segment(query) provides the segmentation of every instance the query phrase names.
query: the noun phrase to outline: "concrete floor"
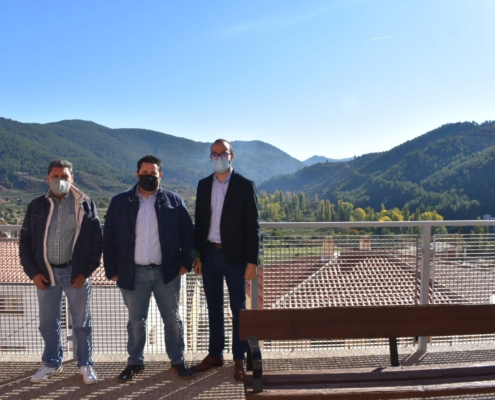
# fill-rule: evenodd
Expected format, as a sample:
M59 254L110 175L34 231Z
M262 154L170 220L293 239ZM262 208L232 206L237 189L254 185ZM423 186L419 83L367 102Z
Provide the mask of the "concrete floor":
M190 399L235 400L244 398L243 384L233 380L233 362L228 360L223 367L196 374L192 380L181 380L169 371L170 364L165 355L147 355L145 371L128 383L119 383L116 378L126 364L126 355L99 355L94 358L96 371L100 381L94 385L85 385L74 361L64 362L64 369L62 373L39 384L31 384L30 378L40 365L39 356L7 355L0 355L0 399L18 400L23 399L97 399L102 400L125 399L181 400ZM362 349L318 351L265 352L264 357L265 369L310 369L360 367L377 367L389 365L388 349L378 349ZM420 364L446 364L462 362L472 362L495 361L495 344L479 345L431 347L429 352L421 359ZM400 348L400 358L402 363L415 352L415 348ZM495 395L481 395L454 397L458 399L495 399ZM188 356L188 364L204 357L203 353Z

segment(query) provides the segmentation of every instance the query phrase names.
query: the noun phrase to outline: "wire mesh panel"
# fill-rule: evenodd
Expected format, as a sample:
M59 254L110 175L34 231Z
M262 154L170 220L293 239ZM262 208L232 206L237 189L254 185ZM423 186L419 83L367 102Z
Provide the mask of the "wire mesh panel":
M123 302L121 293L116 285L100 285L93 282L91 302L92 326L93 352L96 354L119 353L126 353L127 333L126 327L127 325L127 310Z
M458 234L456 235L435 235L433 243L434 253L431 272L432 284L432 303L441 304L451 303L456 304L495 304L495 234ZM495 335L469 335L471 336L437 337L432 338L432 344L475 343L495 340Z
M127 353L127 326L128 314L119 288L105 279L103 267L94 272L93 287L93 292L91 304L93 331L93 345L95 354ZM179 306L179 311L183 324L185 352L208 352L209 331L208 322L208 313L201 276L190 273L182 276ZM160 312L152 295L150 301L146 326L146 340L144 354L161 354L166 353L164 328ZM224 305L226 340L225 350L230 352L232 335L232 320L229 303L228 290L224 283Z
M209 336L209 324L207 303L204 291L202 278L192 273L185 275L186 280L187 290L182 289L180 306L181 310L181 314L184 326L184 334L186 347L186 351L193 352L208 352ZM227 286L224 280L224 309L225 331L225 352L231 352L232 334L232 316Z
M35 285L8 283L0 283L0 353L31 354L41 354L43 350L43 341L38 330L39 323L38 304Z
M262 243L262 267L259 271L259 308L308 308L334 306L339 307L398 304L418 304L421 278L419 236L395 234L391 235L350 235L285 237L265 236ZM495 303L495 234L477 235L435 235L430 282L430 301L436 303ZM0 239L0 351L19 354L34 353L41 354L44 345L38 330L38 306L35 287L22 270L18 254L18 239ZM91 300L94 354L126 353L127 333L127 312L119 288L105 277L104 270L101 265L92 276L93 293ZM209 335L207 306L201 277L190 273L183 276L181 282L180 313L184 326L186 352L207 352ZM328 341L265 342L265 348L275 350L298 349L319 349L388 346L387 340L341 340L336 338ZM152 297L148 315L145 353L166 353L162 319ZM226 342L225 349L231 351L231 325L232 321L227 288L224 283L224 302ZM433 344L494 340L490 335L482 336L433 338ZM413 344L411 338L402 340L402 345ZM62 331L65 336L66 323L64 313ZM64 350L68 344L63 339Z
M434 235L434 261L432 271L433 289L434 287L432 303L446 303L439 295L443 292L447 291L452 293L451 303L486 304L495 303L495 234L472 235Z
M39 317L36 289L21 267L19 258L18 239L0 239L0 352L23 354L41 354L43 350L43 341L38 331ZM91 299L93 354L127 353L127 324L128 314L119 289L114 282L107 279L102 264L92 275L92 294ZM190 273L181 277L181 293L179 310L183 323L186 352L207 352L209 335L207 306L201 276ZM153 296L151 297L146 327L146 342L144 352L148 354L166 353L163 321ZM226 352L231 352L232 334L232 318L227 287L224 282L224 307L226 342L225 346ZM68 348L66 336L71 334L71 327L66 324L66 299L63 295L62 320L62 341L65 352Z
M38 303L36 289L21 267L19 258L18 239L0 238L0 353L27 354L41 354L43 350L43 341L38 330L39 322ZM65 313L63 322L65 323Z
M262 293L261 308L311 308L335 306L340 307L383 305L417 304L419 297L419 264L418 249L419 239L417 235L341 235L321 237L265 237L263 241L263 267L260 277ZM360 346L369 347L388 345L388 340L342 340L336 339L328 341L299 341L295 342L265 341L265 348L277 350L287 349L340 348ZM402 343L410 343L413 339L406 339Z

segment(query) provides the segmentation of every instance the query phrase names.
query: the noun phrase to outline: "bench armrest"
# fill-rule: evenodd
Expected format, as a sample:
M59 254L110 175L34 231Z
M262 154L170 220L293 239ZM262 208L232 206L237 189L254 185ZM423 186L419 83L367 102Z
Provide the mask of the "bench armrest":
M253 371L253 389L254 393L263 391L262 382L262 359L261 352L258 339L253 336L248 336L247 339L247 367L246 365L248 371Z

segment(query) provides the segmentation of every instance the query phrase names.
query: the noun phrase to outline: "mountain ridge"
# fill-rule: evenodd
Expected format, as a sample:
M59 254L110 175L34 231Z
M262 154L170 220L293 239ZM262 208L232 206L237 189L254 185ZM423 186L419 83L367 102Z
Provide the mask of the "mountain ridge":
M199 142L155 131L132 128L111 129L91 121L75 120L67 120L45 124L23 123L0 117L0 186L23 189L27 186L19 178L18 172L25 172L35 178L44 179L46 165L52 160L58 158L66 158L72 162L79 183L84 187L99 188L98 181L105 181L106 189L115 191L135 182L136 161L146 154L154 154L163 160L163 184L170 186L187 186L191 189L196 187L197 181L213 172L209 159L209 143ZM289 171L294 172L303 167L303 163L271 145L261 141L246 142L240 141L231 141L237 157L234 163L237 170L258 184L273 176Z
M436 210L448 219L475 217L483 213L495 214L495 142L495 121L487 121L481 124L473 122L459 122L446 124L384 152L367 154L344 161L316 163L308 166L272 145L261 141L232 141L236 157L234 163L235 169L256 182L258 189L270 193L277 191L300 192L336 203L340 200L347 201L358 207L388 208L408 206L411 210L417 208L423 211ZM26 123L0 118L0 190L5 191L11 189L33 191L46 190L45 177L48 162L56 158L66 158L73 162L77 184L92 191L101 191L114 194L129 187L136 182L135 173L137 160L146 154L154 154L163 160L163 185L174 190L181 187L192 198L198 180L212 173L208 155L210 143L194 141L155 131L135 128L111 129L91 121L67 120L45 124Z
M362 156L348 162L346 166L346 173L336 179L329 175L337 173L331 167L319 174L312 174L310 167L279 177L274 177L260 185L260 189L269 192L276 190L304 191L308 195L317 195L334 203L340 200L348 201L358 207L372 207L379 210L382 205L388 208L402 208L405 204L411 209L418 208L422 211L436 210L448 219L462 218L473 218L484 213L495 214L495 180L491 171L495 171L495 121L487 121L481 124L473 122L461 122L444 125L384 152ZM305 183L298 182L297 178L305 175Z

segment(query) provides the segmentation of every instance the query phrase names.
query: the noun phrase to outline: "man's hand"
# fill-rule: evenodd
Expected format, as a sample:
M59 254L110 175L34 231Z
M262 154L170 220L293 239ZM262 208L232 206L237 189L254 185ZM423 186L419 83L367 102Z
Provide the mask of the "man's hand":
M78 288L83 286L84 285L86 281L86 277L82 274L80 274L74 281L71 286L74 288Z
M201 275L202 273L202 264L200 258L196 258L194 262L194 271L196 275Z
M248 262L246 269L244 278L247 280L251 280L255 278L257 274L257 265L255 264L249 264Z
M116 275L112 277L111 280L114 281L118 281L118 275Z
M181 276L187 273L189 271L184 267L182 265L179 273L179 276Z
M38 289L43 290L47 290L49 285L46 285L46 283L50 282L45 277L43 274L39 273L33 277L33 282Z

